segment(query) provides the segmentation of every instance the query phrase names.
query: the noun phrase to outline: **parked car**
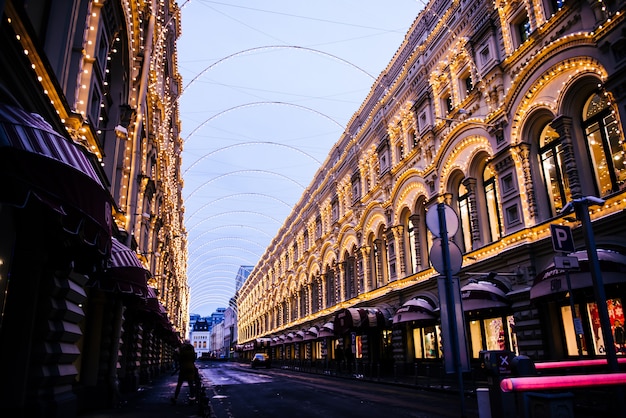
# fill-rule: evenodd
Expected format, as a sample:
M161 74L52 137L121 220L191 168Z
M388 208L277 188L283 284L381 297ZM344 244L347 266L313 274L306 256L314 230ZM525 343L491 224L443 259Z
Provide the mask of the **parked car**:
M268 355L263 353L258 353L256 354L255 354L251 361L251 368L261 367L270 368L271 364L271 363L270 359Z

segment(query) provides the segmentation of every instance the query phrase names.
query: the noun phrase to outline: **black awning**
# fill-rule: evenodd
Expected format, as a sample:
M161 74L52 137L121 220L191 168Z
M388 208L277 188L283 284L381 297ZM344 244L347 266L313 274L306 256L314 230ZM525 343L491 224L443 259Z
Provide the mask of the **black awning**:
M485 309L502 308L510 306L510 303L504 291L494 283L487 281L472 281L464 286L460 289L463 308L464 311L473 311Z
M530 298L532 299L554 295L561 295L567 292L567 287L566 270L558 268L552 263L539 274L535 278L530 291ZM603 281L603 284L608 285L622 283L626 283L626 255L613 251L602 249L597 249L598 258ZM589 259L586 251L579 251L569 255L577 258L579 261L579 269L569 271L570 282L572 290L587 288L593 287L593 281L591 276Z
M393 323L396 324L412 321L434 321L438 316L435 312L438 307L438 305L435 298L429 295L420 294L404 303L396 312L393 318Z
M334 321L334 330L337 335L341 335L345 332L352 331L364 330L372 328L382 328L386 327L390 317L387 311L376 307L360 307L358 308L346 308L339 311L336 313Z
M99 289L105 291L138 296L142 298L149 298L150 294L147 282L150 276L149 271L145 269L134 251L113 238L111 252L111 262L109 267L101 274L90 281L88 285Z
M110 194L103 185L92 162L81 146L67 139L54 131L40 116L0 103L0 177L3 181L3 186L0 192L0 202L23 208L32 198L37 199L62 215L64 229L73 234L80 235L86 243L97 247L101 253L109 253L112 221Z

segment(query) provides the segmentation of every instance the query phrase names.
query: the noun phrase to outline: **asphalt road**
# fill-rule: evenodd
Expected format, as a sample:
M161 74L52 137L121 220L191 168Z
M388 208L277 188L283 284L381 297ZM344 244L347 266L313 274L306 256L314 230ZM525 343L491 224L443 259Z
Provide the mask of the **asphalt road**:
M353 417L364 418L375 417L396 418L405 417L426 418L461 417L460 395L358 380L316 375L277 369L251 369L246 365L221 362L212 362L201 365L201 373L209 384L208 393L210 398L214 417L219 418L248 418L281 417L314 418ZM465 398L465 417L470 418L478 418L478 412L475 398Z

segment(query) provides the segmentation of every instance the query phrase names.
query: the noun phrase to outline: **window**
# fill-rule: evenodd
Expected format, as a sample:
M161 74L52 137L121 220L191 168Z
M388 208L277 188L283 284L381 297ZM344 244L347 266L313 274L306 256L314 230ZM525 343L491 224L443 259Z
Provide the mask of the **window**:
M518 352L517 340L514 330L514 320L513 316L508 316L504 317L498 317L473 320L469 322L469 328L471 344L471 352L472 358L479 358L480 351L487 350L509 350L517 354Z
M491 59L491 55L489 47L490 46L486 46L480 50L480 56L481 64L486 64Z
M502 189L504 193L506 193L514 190L515 186L512 174L508 174L504 176L503 175L501 185L502 183Z
M331 203L331 212L332 222L337 222L339 218L339 210L338 199L336 198L334 198Z
M583 111L583 123L587 144L594 173L597 190L601 197L622 189L626 180L625 151L624 140L620 128L620 124L616 117L616 111L606 95L594 94L587 102Z
M415 359L433 359L440 358L442 353L442 348L440 335L441 333L439 325L431 326L413 329L414 349Z
M551 211L553 215L562 209L566 202L571 199L571 193L569 189L568 179L565 173L565 169L563 163L563 154L564 150L558 135L549 125L546 125L541 134L539 141L540 150L539 151L544 181L547 191L549 204L551 205Z
M458 200L460 220L461 232L463 237L463 241L465 252L471 251L472 247L471 220L470 216L471 212L469 194L469 192L465 186L461 183L459 186L458 195L459 195Z
M417 228L410 216L408 223L408 229L407 227L408 234L411 265L412 268L411 273L417 273L418 269L417 248L417 241L416 243L417 235Z
M499 239L501 235L501 225L499 216L497 191L495 185L495 174L488 165L486 166L483 175L483 185L487 210L489 237L489 243Z
M519 212L518 209L517 205L513 205L511 206L506 208L505 213L506 211L506 215L507 225L511 226L516 224L520 222Z
M443 97L444 107L446 113L451 113L454 108L452 98L453 97L449 94L448 94Z
M580 348L580 354L585 355L592 353L596 355L606 355L606 349L602 333L597 306L595 302L590 302L575 305L575 318L572 317L572 312L569 305L561 306L561 321L564 331L566 342L567 354L571 356L578 356ZM615 298L606 300L611 329L614 339L615 347L617 355L622 355L626 354L626 347L624 339L624 323L625 319L622 302L621 298ZM590 332L586 332L582 322L586 322Z
M525 17L516 25L520 42L518 43L521 44L525 42L525 41L529 39L531 33L531 29L529 20L527 16L523 16Z

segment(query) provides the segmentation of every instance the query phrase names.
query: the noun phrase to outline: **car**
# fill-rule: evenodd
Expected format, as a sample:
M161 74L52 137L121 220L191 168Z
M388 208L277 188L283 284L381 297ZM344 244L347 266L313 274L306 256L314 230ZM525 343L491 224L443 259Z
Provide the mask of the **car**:
M251 361L251 368L255 368L260 367L270 368L271 364L271 361L268 355L263 353L258 353L256 354L255 354Z

